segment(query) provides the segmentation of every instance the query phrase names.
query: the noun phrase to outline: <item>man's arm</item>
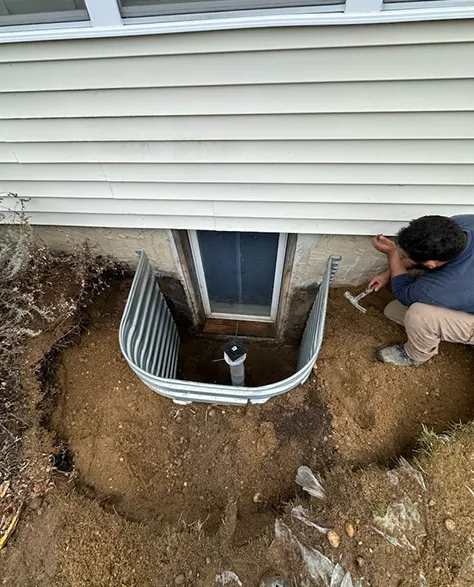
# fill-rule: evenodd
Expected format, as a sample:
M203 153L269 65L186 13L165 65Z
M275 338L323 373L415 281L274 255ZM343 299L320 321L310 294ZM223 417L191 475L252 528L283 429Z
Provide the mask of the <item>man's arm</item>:
M415 281L414 277L408 273L408 269L414 267L415 263L408 259L404 259L400 258L398 247L395 243L382 235L378 235L372 239L372 243L377 250L385 254L389 263L389 269L392 281L392 289L395 296L403 305L408 306L422 299L426 293L420 283Z
M387 269L373 276L369 283L369 287L374 288L374 291L378 291L389 283L391 276L391 271L390 266ZM401 258L401 261L407 271L408 271L417 267L416 263L412 260L408 258Z

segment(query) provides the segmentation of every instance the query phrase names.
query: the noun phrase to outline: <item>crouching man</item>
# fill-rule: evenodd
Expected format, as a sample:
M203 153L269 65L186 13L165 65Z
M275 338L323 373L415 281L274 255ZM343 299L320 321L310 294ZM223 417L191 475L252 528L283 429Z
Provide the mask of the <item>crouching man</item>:
M407 344L387 347L378 351L377 356L380 361L402 366L410 366L422 364L437 354L440 341L474 345L474 215L464 215L451 218L439 216L426 216L415 220L398 233L398 245L382 235L373 238L373 246L387 257L389 269L373 277L369 284L377 291L387 284L390 279L396 300L387 305L384 312L388 318L405 327L408 338ZM409 273L409 269L422 269L423 273L417 279Z

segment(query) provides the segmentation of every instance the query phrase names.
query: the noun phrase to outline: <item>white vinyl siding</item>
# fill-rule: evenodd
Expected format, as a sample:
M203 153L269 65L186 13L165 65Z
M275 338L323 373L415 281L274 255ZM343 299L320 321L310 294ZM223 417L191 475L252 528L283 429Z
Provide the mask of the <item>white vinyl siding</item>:
M367 234L382 231L392 233L405 221L424 214L474 213L474 28L470 21L344 27L264 29L115 39L98 39L3 45L0 54L0 192L11 191L30 199L26 206L34 223L85 226L237 230L295 233Z

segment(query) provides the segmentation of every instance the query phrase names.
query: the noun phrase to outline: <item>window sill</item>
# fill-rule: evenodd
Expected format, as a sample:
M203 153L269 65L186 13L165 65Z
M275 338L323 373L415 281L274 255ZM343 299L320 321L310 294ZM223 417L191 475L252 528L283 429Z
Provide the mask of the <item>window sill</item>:
M0 27L0 43L7 43L88 38L98 38L179 33L276 27L321 26L329 26L424 21L460 19L474 18L474 6L407 9L405 10L387 10L376 12L303 12L290 9L273 11L244 11L237 13L214 13L211 19L206 15L195 15L187 17L181 17L177 20L171 17L134 19L128 24L126 20L119 26L93 26L89 23L72 23L51 25L46 28L42 25Z

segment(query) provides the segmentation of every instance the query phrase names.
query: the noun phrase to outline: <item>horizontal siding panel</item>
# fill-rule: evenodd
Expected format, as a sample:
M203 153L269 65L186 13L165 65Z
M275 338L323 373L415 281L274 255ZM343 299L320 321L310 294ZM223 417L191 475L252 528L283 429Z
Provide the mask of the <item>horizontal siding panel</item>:
M59 212L67 214L79 214L83 213L94 214L109 213L133 215L149 215L172 216L184 213L182 202L170 200L152 201L147 202L132 200L89 199L77 198L54 198L42 197L40 198L32 198L26 205L27 212ZM186 216L214 216L213 202L193 200L186 202Z
M104 90L91 92L83 91L8 93L0 94L0 117L4 119L15 118L58 118L136 116L165 116L308 113L381 112L468 111L474 109L474 80L451 80L446 81L370 82L283 85L202 87L186 88Z
M215 183L264 183L287 184L401 184L446 185L474 185L474 166L464 165L407 165L313 164L282 164L278 165L266 164L173 164L169 165L149 164L104 164L103 169L109 182L138 182Z
M0 182L0 191L12 191L22 196L36 200L40 199L57 200L112 199L116 202L123 200L134 201L153 211L156 201L163 205L170 201L176 202L183 212L187 212L189 202L199 201L212 203L228 202L244 214L246 202L263 202L267 207L277 202L288 203L303 203L366 204L377 205L380 201L385 204L430 205L438 205L450 201L460 205L474 205L474 189L470 186L459 186L347 185L241 184L187 184L181 183L148 184L118 183L106 184L70 182ZM90 202L89 208L94 207L96 203ZM104 189L110 187L110 192Z
M361 220L378 220L407 221L425 215L433 214L448 215L452 206L438 204L434 206L425 204L421 205L378 204L350 204L346 203L339 205L332 203L321 203L279 202L270 206L264 202L249 202L245 204L245 214L242 214L242 206L237 206L227 202L214 202L214 209L215 217L233 217L295 219L335 219L356 221ZM474 205L456 205L456 214L469 214L473 212Z
M0 61L5 63L28 61L89 59L108 57L115 57L211 53L219 52L297 49L320 47L346 47L399 45L466 42L473 40L472 21L459 21L400 23L375 26L369 25L317 27L317 35L313 27L296 27L219 31L191 34L174 34L120 38L96 39L4 44L0 53Z
M109 227L142 228L154 228L181 229L192 228L196 230L216 230L216 225L215 220L211 217L187 216L183 216L179 214L174 216L151 216L114 214L114 211L102 214L89 214L85 213L71 214L65 214L62 212L49 211L45 212L39 211L37 212L28 213L31 224L38 225ZM273 232L268 229L267 232Z
M27 181L34 183L45 181L93 182L102 181L132 183L134 190L137 183L149 183L152 189L161 189L154 184L172 183L270 184L378 184L443 185L474 185L474 165L410 165L315 164L153 164L0 164L0 177L4 181Z
M42 197L47 196L73 198L81 197L86 198L112 198L113 196L110 185L106 182L93 182L37 181L27 181L3 180L0 175L0 192L13 192L17 194L21 197Z
M227 218L203 218L187 216L147 216L133 215L127 216L119 214L86 214L66 215L61 213L47 212L37 212L31 214L31 223L39 225L79 226L104 227L185 229L235 231L278 232L286 232L298 234L347 234L372 235L381 232L388 235L395 235L402 226L406 224L406 221L379 220L375 221L363 219L355 221L336 219L305 219ZM450 207L449 214L454 215L458 211L455 205Z
M6 164L0 164L0 178L5 181L8 180L17 181L105 181L106 177L101 164L28 164L20 163L10 164Z
M328 139L474 139L474 112L442 112L438 113L397 113L298 115L171 117L115 118L83 119L9 120L0 122L0 141L28 142L101 141L159 140L163 141L248 140Z
M14 162L18 161L17 160L15 156L13 148L9 145L3 144L0 143L0 162L5 163Z
M326 49L272 51L150 57L124 57L120 59L107 59L20 63L13 66L9 63L0 64L1 87L5 92L131 88L144 88L298 83L307 82L334 82L388 80L416 80L474 78L474 43L460 43L447 45L380 47L375 51L369 47Z
M186 141L164 142L157 141L115 142L11 143L7 145L0 144L0 162L17 161L21 163L182 163L373 163L411 163L424 164L445 163L474 164L474 141L464 140L405 140L379 141L349 140L345 141L335 140L318 141L306 140L256 141Z
M408 221L413 218L432 213L448 215L453 206L440 204L433 206L428 204L414 205L391 204L345 203L341 204L306 202L275 202L270 206L264 202L248 202L237 205L233 202L213 202L191 201L186 203L186 216L233 218L317 219L364 220L375 220ZM181 203L172 200L162 201L120 200L112 201L108 200L40 198L30 200L26 207L27 212L47 212L69 214L104 214L108 213L145 216L149 215L170 216L179 215L183 210ZM456 211L460 214L472 213L473 206L456 205Z

